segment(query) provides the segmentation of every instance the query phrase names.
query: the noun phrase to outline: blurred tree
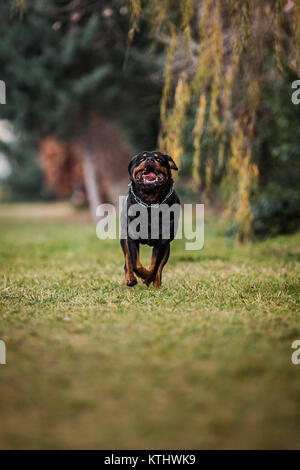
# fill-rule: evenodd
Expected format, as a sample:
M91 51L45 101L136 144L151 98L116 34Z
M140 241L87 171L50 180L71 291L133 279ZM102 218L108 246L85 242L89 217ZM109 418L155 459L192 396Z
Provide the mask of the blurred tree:
M17 139L9 143L0 142L0 148L9 159L10 169L8 176L5 178L3 186L5 190L4 197L8 199L23 200L33 200L37 198L41 198L46 199L51 197L51 193L44 188L42 182L42 172L36 157L36 143L29 138L24 138L21 140Z
M0 2L0 32L2 39L0 47L0 61L4 65L1 71L1 78L7 83L7 104L0 109L3 117L10 120L23 137L38 142L43 138L52 135L64 140L77 138L81 143L88 169L94 166L94 149L91 143L91 123L97 114L116 121L122 128L127 140L134 149L152 147L156 143L158 124L158 105L160 97L161 84L157 58L151 55L149 41L143 32L137 35L134 42L128 48L129 10L126 2L119 0L87 1L79 0L75 1L25 0L22 10L12 9L16 2L8 1ZM95 191L91 191L90 198L94 194L93 208L100 200L101 190L97 190L98 200ZM94 173L88 170L84 174L89 175L88 190L97 182L90 180Z
M259 236L274 235L278 233L287 233L298 228L300 224L300 162L299 155L300 129L298 124L300 120L300 107L291 103L291 84L296 76L288 70L275 77L270 76L264 89L263 104L257 118L257 129L254 144L259 167L260 187L252 197L252 206L254 218L253 228L255 233Z

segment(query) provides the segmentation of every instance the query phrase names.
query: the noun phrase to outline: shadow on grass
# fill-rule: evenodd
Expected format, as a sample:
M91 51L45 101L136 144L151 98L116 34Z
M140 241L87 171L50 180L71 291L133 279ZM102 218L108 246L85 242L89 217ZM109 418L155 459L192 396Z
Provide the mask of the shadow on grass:
M179 262L191 262L210 261L227 261L231 258L229 256L211 255L203 255L205 254L197 255L194 256L189 254L185 255L177 255L179 256L174 255L173 259L171 259L174 263Z
M300 262L300 253L298 252L287 252L289 253L285 253L284 258L284 260L289 261L293 261Z

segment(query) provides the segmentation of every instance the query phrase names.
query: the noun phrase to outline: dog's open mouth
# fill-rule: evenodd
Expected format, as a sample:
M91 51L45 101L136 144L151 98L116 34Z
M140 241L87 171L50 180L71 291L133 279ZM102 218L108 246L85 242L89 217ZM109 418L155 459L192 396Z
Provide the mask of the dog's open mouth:
M163 183L165 179L165 175L162 173L156 170L152 169L144 169L146 170L139 171L136 175L136 181L140 183L147 184L152 184Z

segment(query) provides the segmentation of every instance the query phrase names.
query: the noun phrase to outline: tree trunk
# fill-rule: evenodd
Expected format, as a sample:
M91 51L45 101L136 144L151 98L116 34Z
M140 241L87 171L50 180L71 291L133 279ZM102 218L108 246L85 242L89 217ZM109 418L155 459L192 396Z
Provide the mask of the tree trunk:
M90 208L93 218L95 222L97 221L96 212L97 207L103 202L100 196L101 192L99 186L99 182L96 175L96 172L92 153L90 149L90 146L85 144L83 147L83 171L86 191L89 203Z

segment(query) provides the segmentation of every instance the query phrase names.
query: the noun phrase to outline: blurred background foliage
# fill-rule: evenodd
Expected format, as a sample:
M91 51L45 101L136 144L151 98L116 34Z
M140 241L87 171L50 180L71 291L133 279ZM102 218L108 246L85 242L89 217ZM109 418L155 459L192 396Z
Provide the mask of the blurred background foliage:
M104 116L107 121L112 120L119 126L129 150L155 147L159 122L159 102L162 83L159 71L160 53L151 54L151 43L146 33L138 35L128 54L129 7L124 1L79 2L57 1L32 1L28 0L15 7L15 2L2 1L0 5L0 30L1 36L0 59L3 66L1 78L7 85L7 104L1 107L1 117L13 123L14 128L18 134L19 145L12 144L8 155L12 172L6 182L10 197L39 198L50 192L43 190L37 156L40 142L51 134L61 142L77 140L88 141L94 139L90 134L91 122L97 116ZM110 158L109 149L105 148L103 158ZM127 172L127 161L124 161L124 172ZM20 155L19 148L24 148L24 155Z
M237 235L240 241L296 230L300 223L300 194L299 125L300 107L291 103L291 83L299 77L300 6L298 1L217 1L169 0L146 2L139 0L69 1L27 0L23 2L0 1L0 60L3 65L0 79L7 83L7 104L0 107L1 118L12 124L17 139L8 143L2 142L1 151L9 161L11 171L2 184L2 197L8 199L37 199L53 197L72 197L80 190L84 194L80 201L89 202L92 208L124 187L127 176L127 163L130 155L144 149L160 148L171 153L180 167L177 184L183 198L206 202L218 208L226 209L229 234ZM62 173L70 176L70 168L82 160L83 170L76 173L76 182L61 189ZM107 163L120 171L117 182L109 178ZM97 195L90 189L96 185Z
M155 57L150 54L150 42L145 35L139 34L131 51L130 60L125 61L129 20L129 13L124 1L78 2L40 0L36 1L25 0L23 15L11 9L13 2L1 2L1 34L3 38L1 45L1 62L5 65L2 72L2 78L8 85L8 97L6 106L2 110L3 116L12 121L18 130L40 138L53 132L60 138L72 137L75 132L84 132L89 123L89 119L96 111L115 119L121 123L126 130L128 138L138 145L154 145L156 137L159 95L160 91L159 82L155 77L157 73L159 56ZM143 119L137 120L138 111Z

